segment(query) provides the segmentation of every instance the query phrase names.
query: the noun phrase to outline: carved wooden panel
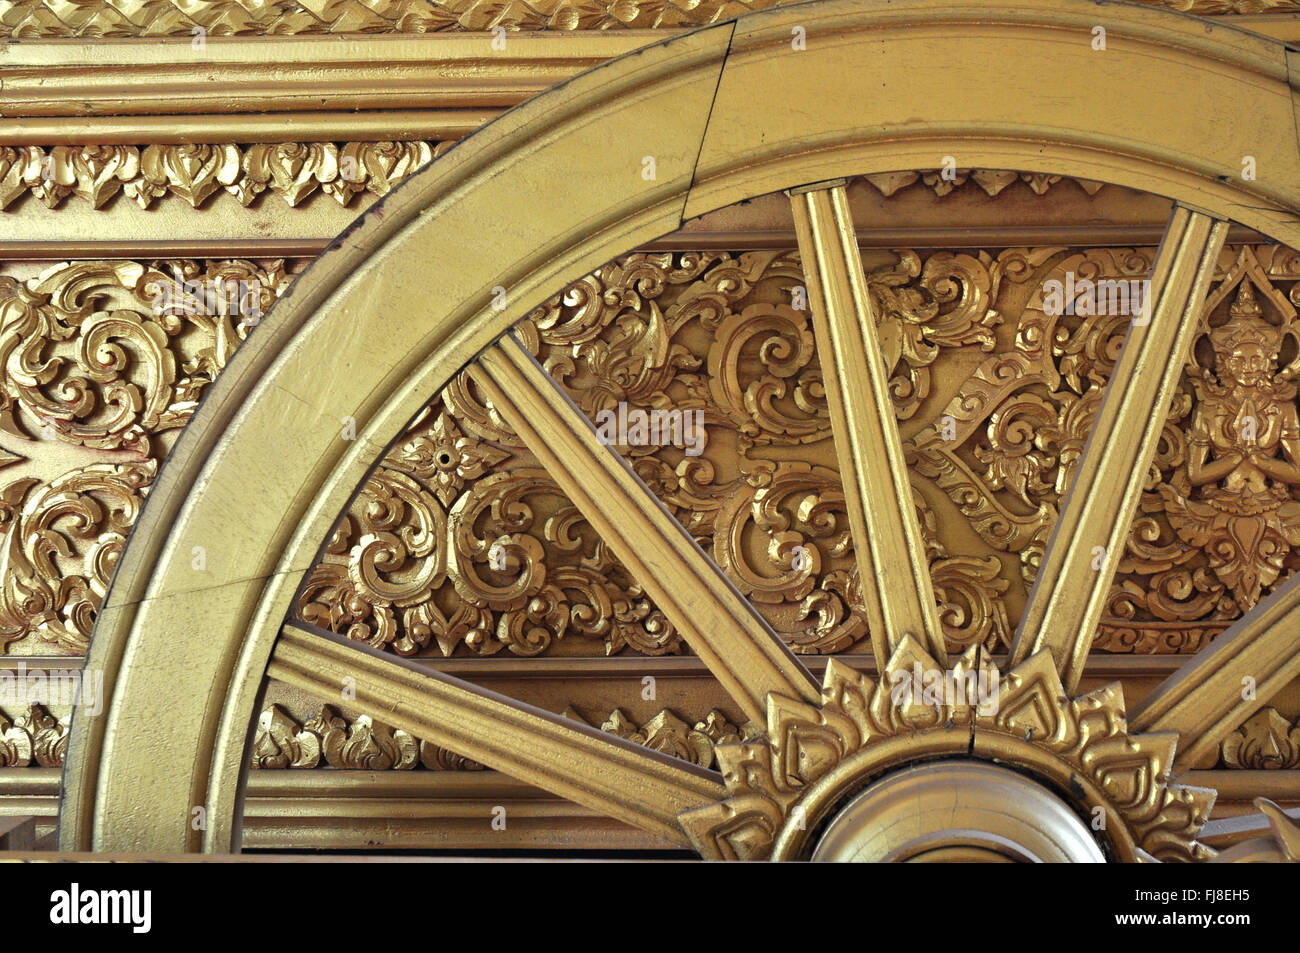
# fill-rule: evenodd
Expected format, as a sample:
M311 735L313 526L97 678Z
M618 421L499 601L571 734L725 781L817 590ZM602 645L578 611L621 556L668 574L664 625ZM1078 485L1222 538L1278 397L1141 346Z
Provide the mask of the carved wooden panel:
M50 266L8 264L0 275L0 473L0 642L11 655L82 655L113 568L161 462L203 394L240 343L302 267L302 260L187 260L70 262Z
M647 484L796 651L822 653L861 648L866 623L855 609L856 573L797 252L639 254L622 258L557 295L521 328L525 340L594 424L670 410L700 415L701 432L691 444L649 441L619 446ZM949 647L1006 648L1130 318L1080 301L1073 314L1051 315L1043 290L1074 275L1108 290L1149 274L1152 249L1015 249L980 252L869 252L871 288ZM303 619L406 655L513 652L520 655L682 651L678 638L463 376L399 440L347 515L301 598ZM1096 645L1100 652L1193 652L1243 614L1298 564L1296 402L1295 294L1300 295L1300 257L1276 246L1236 246L1224 251L1197 346L1190 356ZM1255 432L1232 427L1237 418L1258 420Z

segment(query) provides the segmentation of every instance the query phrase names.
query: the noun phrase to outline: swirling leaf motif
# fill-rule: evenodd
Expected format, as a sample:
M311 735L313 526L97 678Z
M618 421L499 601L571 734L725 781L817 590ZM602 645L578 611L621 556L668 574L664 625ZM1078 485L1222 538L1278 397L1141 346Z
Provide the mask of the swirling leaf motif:
M32 633L71 652L84 652L88 646L90 631L129 530L138 516L145 488L150 485L157 470L155 461L125 466L95 464L66 474L40 487L23 504L20 516L0 542L0 576L5 582L0 591L0 643ZM63 561L81 563L82 572L70 571Z
M139 299L132 291L145 276L145 269L133 262L82 264L57 270L52 276L29 287L11 284L0 292L0 360L5 388L40 420L70 442L107 449L130 449L143 454L148 452L148 439L171 401L176 359L168 349L168 326L139 311ZM127 306L113 307L115 300Z
M498 617L493 652L503 646L522 656L540 654L573 625L581 635L604 638L607 652L617 652L628 643L654 655L680 650L675 629L648 603L597 535L541 469L524 468L490 475L476 482L457 502L450 514L449 570L457 593L465 603L493 611ZM550 513L538 528L536 513Z
M396 610L418 611L445 580L447 571L447 514L438 499L413 478L400 472L380 467L367 480L358 499L335 534L329 549L347 555L347 562L318 565L307 580L300 603L303 619L333 631L343 631L351 638L379 647L391 646L399 655L412 655L433 636L445 634L446 619L429 619L424 626L399 626Z
M197 285L241 281L260 311L268 308L289 281L284 263L176 261L153 262L111 261L56 264L26 281L0 275L0 429L5 448L0 464L23 460L22 472L0 488L3 571L0 588L0 646L29 635L68 652L83 652L117 557L170 440L161 436L184 425L200 397L250 328L235 326L229 312L213 312L186 290Z
M806 442L826 439L830 433L819 364L815 361L813 336L808 312L781 305L754 304L721 320L707 359L712 400L735 420L741 433L756 445L776 440Z
M700 411L708 435L699 457L672 446L617 446L636 472L791 645L804 652L841 651L861 638L865 623L837 474L832 465L808 480L808 467L781 460L783 447L824 459L830 431L797 253L775 250L732 255L710 252L633 254L611 262L552 297L516 327L515 334L590 417L624 402L636 407ZM402 644L490 654L505 647L518 654L552 652L563 635L602 640L605 653L632 649L653 654L680 650L675 630L621 569L540 469L464 373L457 375L388 453L384 467L408 474L437 494L450 513L447 582L403 615L345 580L340 566L365 532L353 512L340 526L301 606L302 615L338 632L364 621L366 637L391 645L413 624L424 634ZM949 348L989 349L1000 316L991 305L1002 278L987 255L902 253L892 266L874 269L870 283L883 326L897 325L897 353L890 359L902 376L929 367ZM1000 571L986 559L935 554L943 560L948 624L958 642L999 638L1006 626L997 610ZM798 546L804 547L812 570L792 568Z
M842 487L837 473L829 468L799 463L782 463L727 498L719 509L714 530L712 553L717 564L798 652L838 651L857 640L865 631L865 616L849 598L847 575L856 572Z
M995 343L993 330L1001 321L1001 315L990 305L997 292L1000 273L990 270L991 260L985 252L978 257L941 251L928 257L922 266L920 256L911 251L902 251L896 264L873 270L868 276L868 289L890 380L890 390L897 416L903 421L915 415L931 390L931 368L942 349L975 345L984 351L992 351Z

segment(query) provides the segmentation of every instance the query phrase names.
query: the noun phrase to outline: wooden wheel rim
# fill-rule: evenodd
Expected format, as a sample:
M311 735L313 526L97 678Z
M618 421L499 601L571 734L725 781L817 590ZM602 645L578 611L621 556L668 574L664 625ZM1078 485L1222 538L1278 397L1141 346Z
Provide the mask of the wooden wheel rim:
M900 8L837 1L775 10L693 32L613 61L504 115L411 179L359 219L287 294L214 384L169 458L133 533L97 622L87 665L105 673L105 713L73 723L58 832L61 850L237 850L240 768L262 676L291 598L328 528L390 437L459 369L555 290L628 249L673 230L685 219L748 197L834 176L936 166L949 142L961 144L960 165L1069 175L1195 199L1213 217L1235 220L1294 247L1300 245L1300 155L1294 135L1291 57L1283 44L1150 8L1107 8L1112 52L1098 55L1087 42L1098 11L1092 3L1026 0L992 11L982 4L923 1ZM1237 141L1257 143L1258 181L1240 182ZM916 53L941 35L950 74ZM1171 105L1190 87L1202 96L1194 116L1175 115ZM891 98L860 98L883 75L894 77ZM805 50L785 55L795 26L812 38ZM189 568L194 545L206 548L205 576ZM1103 102L1125 102L1123 117L1096 115ZM644 156L655 156L658 180L640 178ZM1018 72L1033 69L1038 93L1030 98ZM157 732L159 699L167 699L166 733ZM338 439L349 418L356 422L357 441ZM207 812L204 831L190 823L195 806ZM491 305L498 285L509 291L504 309ZM1237 129L1233 142L1220 142L1212 130Z

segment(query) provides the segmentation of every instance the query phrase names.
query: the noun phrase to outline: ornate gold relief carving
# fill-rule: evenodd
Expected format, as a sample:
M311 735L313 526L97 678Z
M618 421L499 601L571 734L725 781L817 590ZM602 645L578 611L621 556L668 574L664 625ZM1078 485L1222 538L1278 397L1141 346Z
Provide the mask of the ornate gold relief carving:
M804 652L840 652L863 637L852 554L806 313L789 306L802 273L793 253L632 255L600 270L539 309L525 329L548 368L589 414L626 405L697 408L705 414L707 442L698 457L670 447L623 447L638 472L792 645ZM81 262L53 267L34 279L0 278L0 350L6 373L0 528L4 529L0 637L81 652L117 555L172 437L249 328L246 321L201 293L230 280L256 289L257 308L267 308L290 278L284 263ZM908 449L915 480L944 492L986 547L973 547L924 493L916 498L950 644L995 647L1006 640L1086 434L1125 322L1112 314L1050 319L1033 287L1070 269L1102 279L1143 277L1151 264L1144 250L1017 250L990 256L902 253L870 275L899 420L932 423L913 433ZM353 515L350 542L337 540L306 592L310 620L407 654L456 651L573 654L594 638L606 653L680 651L675 632L591 534L502 424L462 380L411 431L362 493L368 511ZM1096 648L1134 652L1195 651L1300 564L1296 547L1295 306L1300 265L1291 251L1267 246L1229 249L1208 306L1206 331L1191 356ZM941 369L948 356L995 352L962 378ZM496 503L498 493L534 506L531 531ZM417 526L406 553L399 557L391 539ZM1020 560L1019 579L1006 573L999 551ZM164 289L171 309L152 313Z
M291 277L284 262L174 260L149 263L118 261L57 264L26 280L0 275L0 503L0 645L28 638L23 654L57 651L75 654L83 652L114 566L161 460L207 387Z
M1286 340L1294 341L1296 255L1275 245L1226 249L1206 309L1205 324L1177 393L1095 647L1123 652L1194 652L1257 603L1270 586L1299 565L1291 540L1297 535L1295 494L1300 480L1295 458L1294 343L1279 368L1278 352ZM1006 251L997 259L1014 281L1035 288L1019 319L1012 351L991 356L962 384L938 421L915 437L910 448L915 469L947 493L988 546L1018 555L1023 587L1031 585L1062 494L1067 487L1130 317L1105 308L1081 309L1077 315L1049 315L1044 307L1043 286L1071 275L1097 282L1128 283L1150 272L1149 250L1098 250L1069 254L1044 249Z
M796 651L820 653L844 650L865 634L865 620L858 610L857 573L808 310L801 300L803 272L796 252L753 252L737 256L631 255L572 287L531 317L540 360L590 418L628 408L702 408L708 441L697 457L675 447L619 446L636 471ZM992 350L1000 317L991 305L1000 278L986 256L902 251L868 273L868 289L879 320L896 416L911 419L931 394L934 366L944 352L957 349ZM943 607L948 639L959 648L975 640L995 643L1006 635L995 601L1001 588L996 561L952 559L935 535L936 521L918 497L928 554L946 592Z
M1138 0L1138 2L1156 6L1166 7L1178 11L1203 16L1233 14L1288 13L1300 12L1300 3L1295 0Z
M3 0L0 4L0 34L17 37L120 36L188 36L196 26L213 35L391 33L426 33L457 30L482 31L498 26L520 30L586 30L620 28L696 27L747 12L778 5L782 0L518 0L329 0L323 4L280 0L218 0L196 4L173 0L93 0L70 5L51 0Z
M346 207L363 190L382 197L398 182L451 146L450 142L390 141L382 142L286 142L251 144L173 144L90 146L0 146L0 209L7 208L28 192L51 209L73 194L100 210L121 191L142 208L150 208L159 198L176 197L197 208L224 190L246 207L268 190L295 208L318 190Z
M708 437L695 456L683 446L622 447L641 477L798 652L841 651L862 637L865 623L855 606L856 573L808 313L790 306L803 278L797 254L774 251L732 255L696 253L635 255L620 259L566 290L532 315L519 332L588 416L625 406L699 411ZM513 435L461 377L402 438L363 489L299 598L302 619L409 656L433 648L450 655L460 644L477 653L573 653L557 641L566 634L601 639L606 654L631 649L650 654L681 651L679 638ZM872 272L869 283L887 337L898 417L911 418L931 393L933 365L947 349L993 349L998 276L989 256L902 253ZM952 555L937 536L938 520L917 497L948 635L955 646L1004 642L1010 629L999 596L1007 585L996 557Z
M349 722L327 705L322 707L318 715L301 727L278 706L272 705L263 711L259 719L253 747L253 765L259 768L313 768L323 764L336 768L363 770L411 769L420 759L420 743L406 732L392 729L363 715Z
M999 682L998 703L986 708L971 694L938 692L931 699L897 691L917 670L932 674L943 670L908 636L889 660L879 684L833 659L828 665L819 706L770 695L765 739L718 746L717 757L729 791L726 800L681 815L681 823L704 858L753 859L799 856L805 834L829 814L858 779L891 766L890 758L978 753L1034 771L1070 788L1079 810L1102 809L1108 816L1107 830L1120 825L1134 847L1164 861L1208 859L1214 853L1195 840L1215 800L1213 790L1175 785L1166 781L1177 738L1173 733L1132 735L1127 732L1122 688L1117 684L1068 700L1049 654L1041 652L1002 675L976 646L963 655L945 679L953 685ZM907 739L904 750L890 745L890 739Z
M433 649L450 656L463 643L469 652L493 654L506 647L518 655L539 655L567 636L600 640L609 655L629 644L650 655L680 650L677 635L528 453L475 397L464 376L402 438L367 482L327 546L323 561L312 572L297 603L302 619L406 656ZM489 460L501 467L465 486L466 477L479 474Z
M842 652L865 635L852 550L808 313L795 308L802 275L796 253L772 252L643 254L618 259L553 298L520 326L521 337L591 420L636 409L698 411L704 421L698 456L681 445L618 446L644 481L797 652ZM1052 280L1139 284L1151 271L1151 249L1021 249L979 255L901 252L869 271L869 288L891 377L890 391L904 434L929 561L951 649L1005 644L1034 576L1131 316L1104 305L1051 315L1042 291ZM590 529L560 498L522 445L461 380L398 445L362 494L371 511L355 508L303 596L303 619L408 654L466 644L471 651L556 652L562 634L601 637L605 651L678 652L678 638L594 538L579 552L566 534ZM1206 325L1188 362L1097 639L1098 650L1142 653L1191 652L1207 643L1300 563L1300 470L1293 377L1300 349L1293 298L1300 294L1300 258L1274 245L1226 249L1206 311ZM414 530L421 552L398 557L384 542L398 525ZM487 502L531 496L528 530ZM379 582L371 562L403 580L388 596ZM488 564L494 545L503 556L497 576ZM464 520L473 517L482 527L467 536ZM383 526L365 512L385 513Z
M433 770L483 770L483 765L361 715L349 720L326 704L317 715L301 725L277 703L265 708L259 718L252 750L253 767L275 769L328 767L358 770L407 770L420 766ZM639 726L618 708L593 725L624 739L707 768L713 766L715 746L740 741L744 732L716 708L692 726L667 708ZM572 706L564 714L585 724L591 723ZM759 730L757 726L749 726L750 733ZM0 715L0 732L5 723Z
M36 766L43 767L61 767L66 749L69 718L57 719L39 704L31 704L27 710L12 721L0 710L0 768Z
M1213 352L1212 366L1191 365L1197 404L1187 434L1187 461L1161 489L1167 516L1181 539L1193 546L1207 548L1210 569L1243 610L1258 603L1262 590L1277 581L1293 548L1300 543L1300 504L1292 490L1300 481L1300 419L1296 412L1294 380L1300 361L1278 370L1278 355L1287 336L1300 342L1300 332L1293 326L1294 308L1282 298L1284 324L1277 328L1264 318L1247 276L1262 279L1264 289L1272 290L1249 249L1244 249L1218 297L1234 282L1238 287L1227 322L1208 330Z
M795 0L507 0L340 0L314 4L279 0L223 0L192 5L175 0L95 0L69 5L50 0L3 0L0 4L0 36L29 37L116 37L189 35L196 26L213 35L298 35L358 33L426 33L457 30L482 31L497 26L521 30L579 30L693 27ZM1200 15L1300 11L1296 0L1138 0L1145 3Z
M1300 768L1300 727L1289 721L1272 707L1264 707L1223 741L1221 751L1223 762L1227 767L1259 770Z
M1300 298L1300 258L1280 245L1227 249L1204 312L1202 332L1194 344L1151 479L1110 603L1112 614L1124 618L1182 625L1189 651L1250 609L1279 581L1300 566L1300 502L1300 422L1297 418L1295 376L1300 370L1295 304ZM1171 626L1166 626L1162 649L1177 649ZM1111 640L1110 647L1123 648L1128 633Z
M982 190L990 197L995 197L1012 185L1023 181L1035 195L1043 195L1063 180L1072 182L1089 195L1095 195L1105 184L1082 179L1067 179L1061 176L1003 170L973 169L954 169L950 175L944 176L940 170L924 171L906 171L865 175L860 178L888 198L902 190L919 183L941 197L952 193L969 184Z
M733 724L718 710L714 709L692 727L672 712L665 709L639 727L620 710L615 708L599 726L602 730L657 751L690 761L702 767L713 767L715 759L715 745L740 741L745 734L754 731L756 726L739 727ZM587 722L571 707L565 715Z
M228 193L247 206L268 189L294 208L319 190L346 208L363 190L382 197L399 181L448 149L454 141L407 141L233 143L77 146L0 145L0 210L7 209L28 193L52 210L73 195L101 210L120 192L145 209L160 199L176 197L198 208L219 192ZM1005 171L962 169L951 179L934 172L899 172L861 177L886 198L919 183L942 198L969 185L995 198L1013 184L1023 181L1036 195L1043 195L1063 177ZM1070 180L1089 195L1094 195L1103 185L1083 180Z

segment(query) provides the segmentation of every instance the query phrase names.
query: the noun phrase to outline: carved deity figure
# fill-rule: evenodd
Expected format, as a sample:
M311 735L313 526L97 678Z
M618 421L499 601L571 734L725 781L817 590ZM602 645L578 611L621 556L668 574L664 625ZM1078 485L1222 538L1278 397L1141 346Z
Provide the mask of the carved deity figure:
M1170 522L1182 540L1205 550L1211 567L1244 613L1259 601L1262 589L1277 581L1291 548L1300 545L1300 505L1293 493L1300 484L1300 423L1295 402L1296 386L1276 369L1282 334L1262 317L1248 278L1241 282L1227 323L1208 332L1214 353L1214 373L1193 381L1198 400L1188 437L1187 467L1161 488Z

